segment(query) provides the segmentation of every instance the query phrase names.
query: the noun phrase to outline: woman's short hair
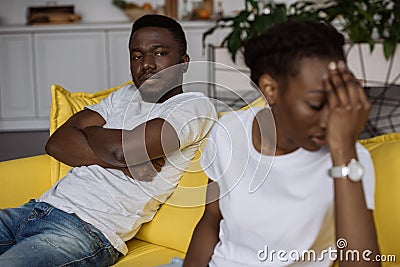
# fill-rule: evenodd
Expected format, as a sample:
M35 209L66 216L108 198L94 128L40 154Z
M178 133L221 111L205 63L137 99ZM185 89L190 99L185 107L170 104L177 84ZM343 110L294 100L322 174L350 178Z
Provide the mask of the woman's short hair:
M244 48L244 56L246 65L251 69L251 80L257 85L261 75L268 73L273 78L285 89L287 77L297 75L299 70L299 62L302 58L309 57L325 58L335 60L345 60L343 49L344 41L344 37L333 27L324 23L305 21L296 21L291 20L278 24L268 29L262 34L251 39L246 42Z

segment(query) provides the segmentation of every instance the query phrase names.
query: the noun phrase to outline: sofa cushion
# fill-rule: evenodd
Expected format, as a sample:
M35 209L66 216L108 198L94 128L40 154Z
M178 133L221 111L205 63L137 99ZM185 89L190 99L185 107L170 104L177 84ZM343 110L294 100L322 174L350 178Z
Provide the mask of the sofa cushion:
M50 157L47 155L40 155L17 159L0 162L0 208L17 207L29 201L30 199L38 197L51 187L50 176Z
M400 133L391 133L359 141L370 151L374 165L376 177L375 205L374 216L381 255L396 255L396 259L400 259L400 201L400 196L399 192L400 186ZM389 265L394 263L386 262L383 266Z
M79 92L71 92L59 85L51 85L51 92L52 98L50 110L50 135L70 117L75 113L81 110L86 106L98 103L112 92L129 83L126 83L115 87L93 93ZM51 181L53 185L55 183L64 176L71 167L62 163L55 159L51 158L50 168L51 172Z
M177 257L184 258L184 253L168 248L149 243L141 240L134 239L126 243L129 251L127 255L119 259L117 263L112 266L119 267L130 267L134 266L143 267L157 266L168 263L172 258Z
M178 186L167 202L162 205L152 221L143 225L135 238L146 241L151 243L170 248L186 253L187 249L189 245L194 228L197 224L203 214L204 208L206 189L208 178L202 170L199 163L201 153L199 150L195 157L191 162L188 168L185 172Z

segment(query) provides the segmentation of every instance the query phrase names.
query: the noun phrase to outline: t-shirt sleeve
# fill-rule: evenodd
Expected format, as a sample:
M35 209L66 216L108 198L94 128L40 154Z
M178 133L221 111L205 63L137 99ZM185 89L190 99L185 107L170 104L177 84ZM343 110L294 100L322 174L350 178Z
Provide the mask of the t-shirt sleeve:
M241 176L240 174L245 170L248 160L248 143L247 120L253 116L247 111L236 111L234 112L230 112L220 117L218 121L214 125L207 139L206 145L202 152L200 160L200 164L203 170L210 180L218 183L221 193L231 189ZM234 158L234 155L241 155L239 156Z
M222 179L225 173L226 173L227 169L231 167L232 162L231 162L233 150L233 146L231 137L229 131L229 124L228 122L232 119L231 114L226 114L219 119L217 123L215 123L208 136L206 142L206 144L202 152L200 160L200 164L203 170L210 180L217 182L222 182L221 177ZM220 185L220 189L222 189L223 185Z
M208 177L210 179L214 181L217 181L219 176L217 169L218 169L216 165L216 157L217 149L215 145L216 143L216 137L218 130L218 124L215 124L210 133L206 141L206 144L201 154L200 163L201 166L204 172Z
M215 121L217 120L217 115L214 106L209 99L202 94L194 93L186 93L173 97L165 102L165 107L158 117L163 119L172 125L178 136L180 144L180 150L200 141L207 135Z
M367 208L371 210L374 210L375 204L374 198L375 192L375 173L372 159L368 150L361 145L362 144L357 143L356 147L357 149L357 153L358 159L364 168L364 174L362 179L362 183L366 204Z

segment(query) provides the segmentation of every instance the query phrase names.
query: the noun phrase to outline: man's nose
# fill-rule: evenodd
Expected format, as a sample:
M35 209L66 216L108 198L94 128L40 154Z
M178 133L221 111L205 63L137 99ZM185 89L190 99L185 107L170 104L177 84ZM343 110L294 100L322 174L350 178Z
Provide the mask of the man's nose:
M155 69L155 59L153 54L145 54L143 58L143 67L145 70L150 69Z

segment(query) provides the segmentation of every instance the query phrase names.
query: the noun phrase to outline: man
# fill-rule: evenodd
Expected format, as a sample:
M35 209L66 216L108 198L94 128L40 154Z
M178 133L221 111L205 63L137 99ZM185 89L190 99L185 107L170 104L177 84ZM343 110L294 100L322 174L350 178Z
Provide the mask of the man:
M129 44L131 73L134 84L117 90L99 104L87 107L74 115L51 136L46 146L47 153L57 159L74 167L68 174L38 199L17 208L0 210L0 266L108 266L114 264L121 255L127 253L126 241L134 237L143 223L151 220L162 202L168 198L175 188L183 172L196 152L199 142L206 136L216 117L215 109L209 100L200 93L182 93L182 77L188 66L189 57L186 53L186 39L181 26L173 19L157 15L147 15L137 20L133 25Z

